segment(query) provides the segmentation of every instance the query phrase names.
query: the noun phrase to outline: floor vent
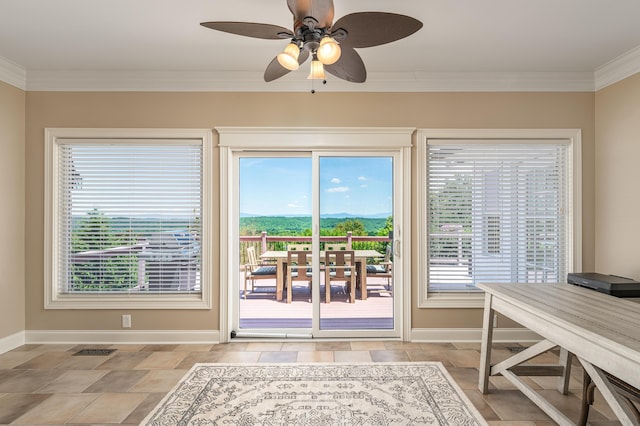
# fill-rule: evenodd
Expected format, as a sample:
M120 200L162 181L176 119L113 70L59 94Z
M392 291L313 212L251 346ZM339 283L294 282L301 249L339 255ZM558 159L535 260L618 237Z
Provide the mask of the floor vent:
M527 349L527 347L519 346L511 346L506 348L513 353L519 353Z
M116 351L116 349L83 349L73 354L73 356L107 356Z

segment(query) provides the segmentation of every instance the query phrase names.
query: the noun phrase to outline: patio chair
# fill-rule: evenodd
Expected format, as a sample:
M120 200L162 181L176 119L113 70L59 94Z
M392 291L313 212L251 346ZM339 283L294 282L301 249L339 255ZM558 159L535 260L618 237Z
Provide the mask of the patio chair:
M326 244L325 245L325 251L343 251L348 249L348 245L345 243L328 243Z
M389 243L385 251L385 256L383 261L376 264L367 265L367 276L371 275L377 277L382 277L387 279L387 284L386 289L390 291L392 288L392 283L393 273L392 268L393 264L391 260L391 251L392 247Z
M246 299L247 295L247 281L251 281L251 292L254 293L255 280L266 279L270 279L274 280L274 288L276 287L277 269L276 264L270 264L258 261L255 250L255 247L247 247L247 254L248 262L245 266L243 299Z
M311 252L312 250L312 245L307 243L303 243L301 244L289 244L287 247L287 251L306 251Z
M311 252L306 250L289 250L287 253L287 270L285 284L287 292L287 304L292 302L293 283L296 281L303 281L308 282L309 292L309 302L311 299L312 271L310 264L311 262Z
M344 282L345 286L345 291L349 296L348 302L355 303L356 283L356 270L355 255L353 250L334 250L336 251L327 250L325 253L325 303L330 303L331 297L331 283L335 281Z

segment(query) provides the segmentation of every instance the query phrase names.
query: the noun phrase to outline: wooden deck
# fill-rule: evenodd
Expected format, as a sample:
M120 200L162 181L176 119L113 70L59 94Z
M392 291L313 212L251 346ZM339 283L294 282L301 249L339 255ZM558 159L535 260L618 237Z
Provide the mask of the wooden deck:
M341 285L332 285L331 303L324 303L324 284L320 284L322 301L320 306L321 328L328 329L386 329L393 328L393 292L386 288L387 280L383 278L367 277L368 296L366 301L360 300L360 295L358 290L355 303L349 303L347 295ZM245 300L240 292L240 328L311 328L312 308L311 297L308 286L304 283L293 286L293 299L291 304L275 300L275 280L258 280L253 292L249 292Z

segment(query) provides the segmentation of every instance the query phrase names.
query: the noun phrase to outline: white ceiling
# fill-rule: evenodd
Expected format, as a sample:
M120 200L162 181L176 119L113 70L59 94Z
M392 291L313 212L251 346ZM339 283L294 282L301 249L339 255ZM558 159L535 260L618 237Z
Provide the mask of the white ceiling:
M287 45L285 40L260 40L218 32L200 26L199 22L217 20L261 22L291 27L292 19L285 0L0 0L0 79L29 90L296 90L309 85L306 66L271 84L262 80L263 68ZM336 19L346 14L361 11L388 11L413 16L425 24L419 32L405 39L383 46L359 49L368 71L368 82L363 84L346 83L329 76L327 90L592 90L640 70L640 0L394 0L334 0Z

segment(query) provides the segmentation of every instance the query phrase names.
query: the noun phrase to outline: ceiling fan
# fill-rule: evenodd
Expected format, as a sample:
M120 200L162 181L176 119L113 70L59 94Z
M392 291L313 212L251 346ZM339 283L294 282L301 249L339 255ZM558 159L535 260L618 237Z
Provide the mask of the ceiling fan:
M308 78L325 80L325 70L336 77L351 82L361 83L366 81L367 71L361 58L354 48L361 48L381 45L402 39L418 31L424 25L419 21L409 16L383 12L363 12L348 14L333 23L334 13L333 0L287 0L288 6L293 15L293 31L280 26L261 23L218 21L200 23L204 27L233 34L263 39L291 39L284 51L276 56L267 67L264 74L264 81L269 82L275 80L298 68L311 56L311 71Z

